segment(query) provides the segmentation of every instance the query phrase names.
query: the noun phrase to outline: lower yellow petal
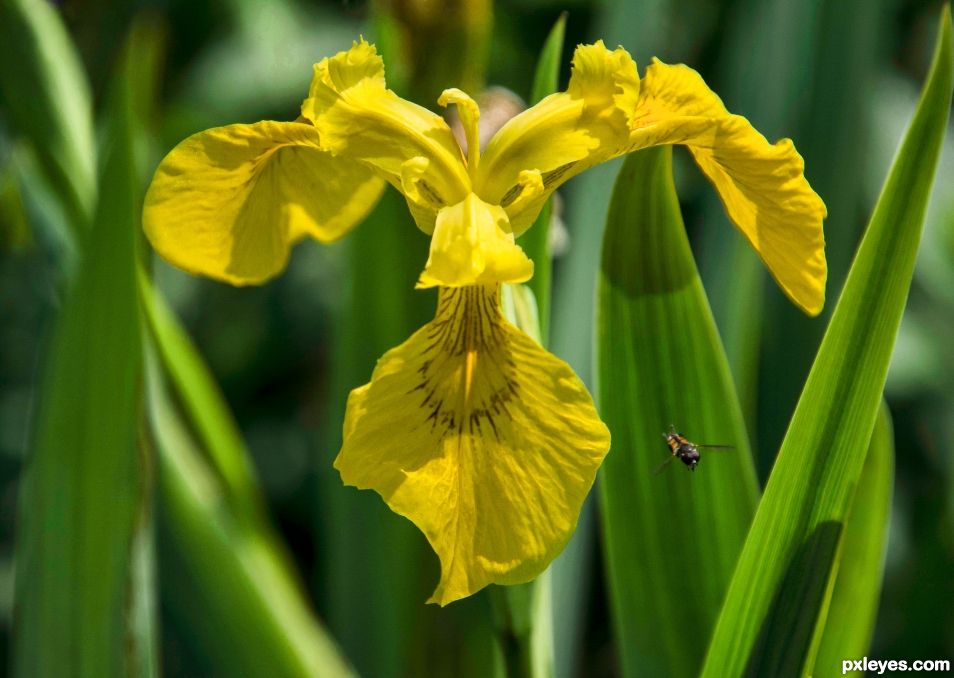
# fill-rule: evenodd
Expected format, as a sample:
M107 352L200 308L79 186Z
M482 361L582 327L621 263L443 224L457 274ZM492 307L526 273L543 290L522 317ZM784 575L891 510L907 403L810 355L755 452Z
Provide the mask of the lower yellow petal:
M574 530L584 498L609 447L609 432L596 413L589 394L571 369L501 317L497 285L441 289L436 319L380 359L369 384L351 392L345 420L344 444L335 464L346 484L377 491L394 511L409 518L423 531L441 561L441 579L430 601L443 605L472 594L491 583L514 584L528 581L540 574L565 545Z
M430 255L417 287L456 286L502 282L524 282L532 276L533 264L514 240L506 213L500 206L487 204L471 193L462 202L441 209L438 213L431 242Z
M656 61L648 68L642 82L631 136L632 150L662 144L686 144L700 167L717 189L727 213L758 253L783 290L798 306L811 315L819 313L824 303L826 268L822 222L826 215L826 206L804 178L804 162L788 138L771 145L745 118L728 112L717 95L708 88L697 72L683 65L670 66Z
M361 221L377 200L386 184L366 167L351 160L336 158L318 149L318 133L310 124L265 121L249 125L238 124L208 130L191 136L174 148L161 162L146 195L143 216L144 230L155 249L165 258L182 269L235 284L259 283L279 273L285 267L290 247L307 234L323 241L335 240Z

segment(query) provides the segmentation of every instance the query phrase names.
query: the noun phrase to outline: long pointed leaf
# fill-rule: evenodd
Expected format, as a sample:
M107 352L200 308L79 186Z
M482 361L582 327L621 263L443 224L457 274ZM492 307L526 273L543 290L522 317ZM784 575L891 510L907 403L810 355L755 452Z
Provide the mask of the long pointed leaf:
M709 650L703 675L711 677L733 675L797 675L812 667L822 621L827 611L845 521L863 466L869 439L873 430L890 357L908 293L926 206L949 113L954 77L954 51L949 8L943 11L933 66L916 113L876 207L791 422L738 565Z
M100 198L75 284L67 296L49 353L32 456L22 490L17 552L17 616L14 663L16 675L26 677L88 676L96 678L133 674L127 653L127 612L132 538L143 488L136 438L141 399L140 334L134 268L139 205L133 147L132 82L121 79L106 139Z
M672 178L671 147L633 153L626 161L618 178L605 231L599 288L598 373L600 410L613 435L612 449L602 469L601 494L605 548L616 634L624 675L695 675L703 661L704 641L713 627L757 502L757 488L743 420L726 360L689 247ZM659 475L652 473L669 454L663 435L671 424L698 443L734 445L724 454L706 454L694 474L676 462Z

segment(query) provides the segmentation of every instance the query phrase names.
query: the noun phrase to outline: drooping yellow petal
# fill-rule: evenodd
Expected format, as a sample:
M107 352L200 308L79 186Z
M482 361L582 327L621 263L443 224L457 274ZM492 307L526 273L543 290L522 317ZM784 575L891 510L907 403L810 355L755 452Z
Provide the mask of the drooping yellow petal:
M487 202L502 205L507 211L515 234L519 235L530 226L547 198L559 185L585 169L617 155L628 145L630 123L639 91L639 83L635 64L625 49L608 50L600 40L596 44L579 46L574 53L572 74L567 91L551 95L509 121L489 142L481 158L475 190ZM519 180L521 171L540 172L545 190L531 200L513 205L523 189Z
M386 87L383 61L372 45L362 40L348 49L315 65L309 96L302 105L302 115L314 123L321 136L321 147L337 156L344 156L367 163L407 196L417 208L414 213L420 227L430 233L438 209L461 201L471 188L458 143L443 118L424 108L401 98ZM405 163L415 161L415 190L409 195L402 177L407 175Z
M524 282L532 276L533 264L514 240L505 211L501 207L485 203L471 192L462 202L439 211L431 241L430 255L417 287L458 286L500 282Z
M811 188L804 176L804 162L788 138L771 145L744 117L730 114L717 95L708 88L697 72L683 65L670 66L654 60L643 78L631 137L632 150L662 144L686 144L700 167L716 188L730 218L744 234L788 296L811 316L819 313L824 303L826 268L822 222L826 215L824 203Z
M597 415L589 395L572 370L502 318L497 285L441 289L437 318L379 360L370 383L352 392L347 405L343 448L334 464L346 484L377 491L394 511L409 518L422 530L441 560L441 579L430 601L443 605L472 594L491 583L514 584L532 580L561 551L574 530L582 502L609 447L609 432Z
M239 285L260 283L280 272L286 264L290 247L307 234L325 242L336 239L358 223L375 204L385 184L368 168L347 158L336 158L319 149L318 134L311 124L266 121L248 125L239 124L210 129L187 138L173 149L160 163L146 195L143 214L144 230L153 247L170 262L184 270Z

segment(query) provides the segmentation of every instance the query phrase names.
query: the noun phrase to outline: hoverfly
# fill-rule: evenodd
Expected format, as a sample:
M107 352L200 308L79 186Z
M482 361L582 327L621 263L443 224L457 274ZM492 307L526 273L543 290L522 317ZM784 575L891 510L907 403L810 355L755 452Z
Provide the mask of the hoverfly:
M671 456L656 468L655 474L660 473L674 459L678 459L693 472L701 457L699 448L714 449L732 449L730 445L714 445L693 443L670 426L670 432L663 435L670 450Z

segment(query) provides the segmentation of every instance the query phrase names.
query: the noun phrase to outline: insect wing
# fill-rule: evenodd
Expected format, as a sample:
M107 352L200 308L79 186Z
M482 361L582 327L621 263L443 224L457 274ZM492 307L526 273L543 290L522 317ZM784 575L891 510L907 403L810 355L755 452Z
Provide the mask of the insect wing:
M663 462L657 466L652 475L658 475L672 462L675 457L671 456Z

